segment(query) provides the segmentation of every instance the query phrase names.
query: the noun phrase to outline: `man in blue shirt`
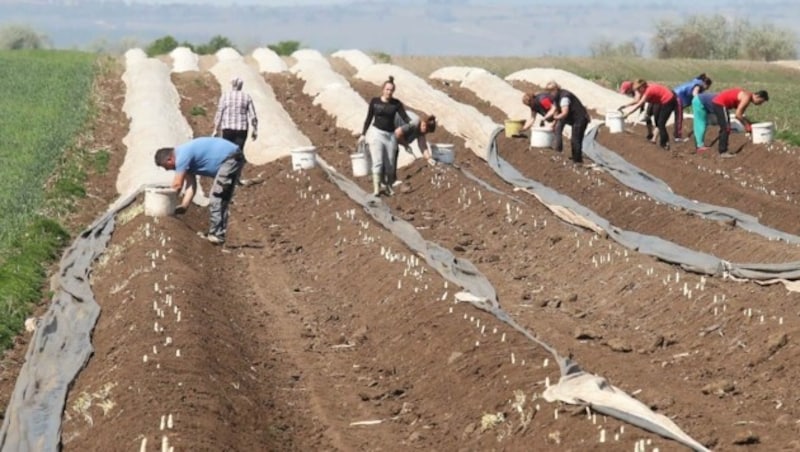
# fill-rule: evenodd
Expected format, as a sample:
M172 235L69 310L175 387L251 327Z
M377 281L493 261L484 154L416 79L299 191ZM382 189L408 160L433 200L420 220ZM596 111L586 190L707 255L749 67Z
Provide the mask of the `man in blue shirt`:
M185 213L195 195L197 184L197 176L213 177L214 181L209 198L209 229L206 239L215 244L225 243L227 228L229 206L244 163L243 153L237 145L223 138L211 137L200 137L173 148L169 147L158 149L155 155L155 164L167 170L174 170L175 174L171 187L179 192L185 188L180 204L176 209L176 214Z

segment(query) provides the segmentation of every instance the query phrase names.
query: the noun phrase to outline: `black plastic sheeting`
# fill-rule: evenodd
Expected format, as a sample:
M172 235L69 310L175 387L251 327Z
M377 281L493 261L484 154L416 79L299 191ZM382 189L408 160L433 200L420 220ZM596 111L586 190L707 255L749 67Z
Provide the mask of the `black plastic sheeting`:
M89 280L92 264L105 250L114 228L116 214L133 202L144 187L118 202L78 237L62 257L58 274L52 279L55 292L51 305L34 334L5 415L0 437L0 451L56 451L60 449L61 420L69 386L88 361L93 351L90 338L101 309L94 299ZM318 157L318 163L333 182L377 221L401 240L412 250L425 258L426 262L446 279L466 290L458 295L459 299L489 313L550 353L558 364L561 375L559 382L548 389L558 400L589 405L595 410L676 441L694 450L703 451L707 450L683 432L667 418L654 412L602 378L584 371L572 360L559 354L555 349L518 324L500 307L495 289L485 276L468 260L458 259L448 250L423 238L413 225L395 217L386 204L365 192ZM492 186L471 174L471 179L496 192Z
M614 240L629 249L677 265L690 272L718 276L731 276L735 278L774 282L780 280L791 280L800 279L800 262L774 263L733 263L709 254L690 249L659 237L639 233L618 228L596 213L569 197L523 175L514 167L499 156L496 137L505 130L500 126L491 134L487 150L487 162L497 175L511 185L531 191L547 205L560 206L597 225ZM633 179L631 170L626 171L624 167L617 168L617 162L610 158L611 152L606 150L606 157L603 161L606 169L614 168L618 175L627 174L626 178ZM789 235L746 220L746 215L740 213L743 220L755 231L774 231L784 239ZM584 137L584 148L592 149L591 158L600 154L592 133ZM734 209L715 208L707 211L707 217L714 215L733 215ZM646 173L639 171L639 175L644 178Z
M92 264L105 250L115 225L115 214L134 201L142 189L117 201L114 206L78 236L64 254L61 259L58 273L52 277L51 285L55 292L48 310L41 319L34 333L26 353L26 360L17 378L14 390L6 410L0 435L0 448L3 452L52 451L60 450L62 416L69 386L93 354L91 335L100 312L100 307L95 301L89 280Z
M577 363L561 355L551 346L521 326L501 308L494 288L491 283L470 261L457 258L448 250L433 242L425 240L413 225L394 216L388 206L379 199L369 194L317 156L317 163L334 183L349 197L364 208L369 215L404 243L413 251L423 257L428 265L449 281L465 289L467 293L457 294L458 299L492 315L547 351L559 365L561 376L559 382L550 388L553 393L562 395L557 399L569 403L586 404L596 411L603 413L678 442L694 450L703 451L707 449L687 435L665 416L655 413L646 406L612 385L601 377L583 371ZM483 187L492 187L487 182L479 181ZM478 181L477 176L471 175L472 180ZM498 193L496 188L491 190Z
M591 158L594 163L601 167L621 183L636 191L646 194L657 201L683 209L708 219L719 221L727 221L734 220L737 227L773 240L781 240L793 244L800 244L800 237L761 224L757 218L734 209L691 200L675 194L666 183L625 160L620 156L597 142L595 138L600 126L596 126L587 131L584 143L584 153Z

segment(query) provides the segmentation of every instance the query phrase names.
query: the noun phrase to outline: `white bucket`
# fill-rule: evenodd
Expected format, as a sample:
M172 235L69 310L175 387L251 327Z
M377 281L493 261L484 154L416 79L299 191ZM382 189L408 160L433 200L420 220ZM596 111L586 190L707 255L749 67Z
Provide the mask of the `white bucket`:
M369 162L368 155L361 153L355 153L350 155L351 159L353 175L355 177L360 177L367 176L370 172L370 167Z
M316 166L316 148L312 146L310 147L303 147L291 151L292 167L294 170L309 169Z
M771 122L764 122L752 124L752 142L755 144L768 144L772 142L774 137L774 124Z
M621 112L617 110L607 110L605 118L605 123L609 130L610 134L622 133L624 130L624 121L623 116Z
M450 144L436 144L431 146L432 150L432 157L435 161L440 162L446 164L452 164L455 159L455 154L454 145Z
M531 147L540 148L547 148L552 147L553 142L554 138L554 133L552 129L546 128L532 128L530 134L530 139Z
M144 211L145 215L155 217L162 217L174 214L177 204L177 191L171 188L159 188L151 187L145 189L144 202Z

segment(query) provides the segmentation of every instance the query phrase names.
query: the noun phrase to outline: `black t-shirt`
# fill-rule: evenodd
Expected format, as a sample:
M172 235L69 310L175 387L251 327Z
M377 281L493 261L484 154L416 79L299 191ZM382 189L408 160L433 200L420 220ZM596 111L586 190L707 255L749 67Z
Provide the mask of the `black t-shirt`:
M368 128L372 125L381 130L392 133L395 129L395 116L399 114L402 119L406 122L410 122L410 118L406 112L403 103L397 99L393 98L385 103L380 97L376 97L370 100L367 116L363 127L362 134L366 134Z

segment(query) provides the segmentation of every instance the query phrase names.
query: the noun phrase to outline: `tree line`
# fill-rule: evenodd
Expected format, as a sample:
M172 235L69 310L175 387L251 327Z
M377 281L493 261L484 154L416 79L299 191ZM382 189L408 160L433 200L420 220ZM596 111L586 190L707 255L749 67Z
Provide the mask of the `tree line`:
M722 60L731 59L770 61L797 58L796 35L792 30L780 28L768 23L756 25L745 19L729 19L721 15L693 15L680 22L668 19L657 21L649 43L652 56L660 59L680 58ZM592 57L644 57L645 44L635 39L616 43L604 38L591 43L589 50Z
M107 53L110 49L115 48L118 53L122 53L130 48L137 47L143 47L148 56L154 56L167 54L178 47L187 47L195 53L202 55L214 54L220 49L228 47L239 50L229 38L222 35L215 35L206 43L195 44L187 41L180 42L170 34L156 39L143 46L130 39L124 40L122 47L115 46L103 39L89 45L88 50ZM45 49L53 47L49 37L26 25L11 24L0 27L0 50ZM295 51L301 48L302 44L298 41L288 40L266 46L284 57L290 55Z
M212 37L208 43L198 45L194 45L188 42L179 43L174 37L168 35L151 42L145 49L146 53L151 57L170 53L171 51L180 46L189 48L195 53L202 55L214 54L220 49L228 47L235 49L241 53L231 41L226 37L219 35ZM300 41L281 41L275 44L271 44L267 46L279 55L288 56L301 47Z

